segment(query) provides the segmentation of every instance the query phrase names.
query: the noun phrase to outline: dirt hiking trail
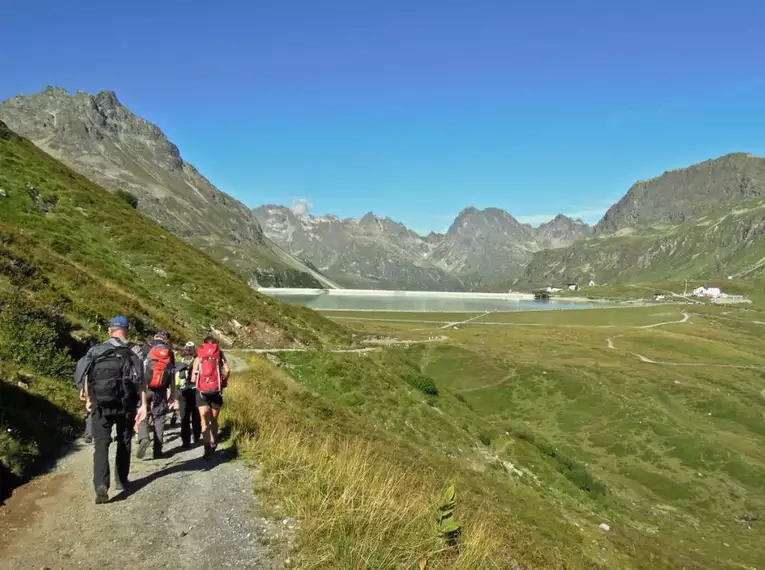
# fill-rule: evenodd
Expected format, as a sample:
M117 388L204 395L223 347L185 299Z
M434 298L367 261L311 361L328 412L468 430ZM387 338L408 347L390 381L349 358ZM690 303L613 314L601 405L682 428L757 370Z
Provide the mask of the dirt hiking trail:
M166 430L164 459L137 460L133 444L130 478L132 485L130 495L118 494L112 483L110 504L95 505L92 480L93 446L81 440L75 443L73 451L64 456L50 472L16 489L0 511L0 568L25 570L87 568L140 568L144 569L185 568L255 568L269 570L284 567L285 556L281 554L291 539L294 522L288 519L273 521L263 517L253 490L253 469L235 459L233 449L223 446L211 460L202 459L202 446L185 451L181 447L178 427L171 427ZM111 444L110 450L113 479L115 445Z

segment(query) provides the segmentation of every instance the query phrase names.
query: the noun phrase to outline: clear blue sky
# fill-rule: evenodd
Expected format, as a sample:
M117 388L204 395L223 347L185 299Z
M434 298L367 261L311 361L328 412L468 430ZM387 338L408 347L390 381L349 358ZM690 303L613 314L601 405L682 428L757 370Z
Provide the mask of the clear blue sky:
M308 200L314 213L359 216L370 210L397 219L420 231L445 229L455 214L468 205L502 207L520 219L536 223L561 211L594 221L637 180L734 150L765 154L765 3L761 0L524 1L506 0L327 0L106 2L89 0L26 0L5 5L0 22L0 99L54 85L92 92L110 88L134 111L159 125L188 159L221 188L250 205Z

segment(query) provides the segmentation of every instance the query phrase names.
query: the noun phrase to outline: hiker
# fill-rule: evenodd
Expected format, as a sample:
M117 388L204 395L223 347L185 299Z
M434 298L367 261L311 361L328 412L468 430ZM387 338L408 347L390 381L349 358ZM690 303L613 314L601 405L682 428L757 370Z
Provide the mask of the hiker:
M223 402L223 391L226 386L231 371L217 340L212 336L207 336L197 351L197 356L194 361L192 374L197 388L196 395L201 421L202 433L204 440L204 457L209 459L217 447L218 439L218 418Z
M139 425L139 444L137 456L140 460L144 458L152 439L149 433L149 424L151 419L153 435L153 459L158 459L163 456L162 449L163 445L165 420L168 408L168 400L167 391L171 384L175 362L173 352L169 345L170 340L168 331L158 331L149 345L144 362L144 379L146 384L149 404L148 415Z
M175 374L175 396L178 406L181 424L181 435L183 449L191 449L192 434L194 443L198 443L201 439L201 422L200 415L196 400L196 388L192 376L192 369L196 353L194 343L190 341L185 344L180 361L176 361Z
M116 316L109 323L109 340L89 349L82 364L87 409L91 416L91 427L94 440L94 472L93 479L96 495L95 502L100 505L109 501L108 493L110 485L109 448L112 438L112 427L116 426L117 435L116 442L117 446L115 466L116 475L115 479L117 491L128 491L131 441L137 409L145 414L147 403L147 396L143 386L143 364L139 356L138 347L127 340L129 332L129 320L123 316Z

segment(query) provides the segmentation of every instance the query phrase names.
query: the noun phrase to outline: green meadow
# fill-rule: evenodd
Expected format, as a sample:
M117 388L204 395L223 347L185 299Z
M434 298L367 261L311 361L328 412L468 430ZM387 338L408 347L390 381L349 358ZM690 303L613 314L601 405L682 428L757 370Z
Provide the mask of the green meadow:
M420 530L411 536L427 536L428 516L442 486L451 480L463 494L462 515L504 545L472 542L472 549L455 567L498 567L503 557L540 568L757 568L765 564L765 523L755 520L765 512L765 358L761 351L765 317L758 309L669 303L640 307L488 314L457 327L442 328L447 322L464 321L479 314L323 313L352 328L359 339L382 336L411 341L448 337L440 341L389 347L367 353L306 352L281 355L276 370L321 400L338 406L365 427L349 438L356 441L382 436L397 459L419 457L417 463L400 468L431 485L418 500ZM409 560L414 566L416 545L399 544L413 555ZM384 468L396 473L397 461L386 459ZM297 492L285 485L281 497Z

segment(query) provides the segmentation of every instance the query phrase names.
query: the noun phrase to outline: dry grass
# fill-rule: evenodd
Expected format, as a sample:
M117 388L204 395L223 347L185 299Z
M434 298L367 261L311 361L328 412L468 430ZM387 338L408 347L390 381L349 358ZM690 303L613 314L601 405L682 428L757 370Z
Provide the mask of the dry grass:
M463 484L458 482L457 518L464 528L459 549L448 548L435 530L435 517L440 496L450 478L444 463L425 456L408 444L377 430L370 424L294 384L288 376L260 359L252 359L252 369L231 383L224 421L232 427L240 453L257 464L260 470L256 491L267 504L283 504L286 513L300 520L299 543L294 558L300 568L377 568L450 568L459 569L506 568L511 561L529 557L514 550L529 542L515 535L515 526L503 512L493 510L488 500L470 491L461 496ZM551 555L542 556L530 550L529 555L537 568L559 567L560 560L552 548Z

